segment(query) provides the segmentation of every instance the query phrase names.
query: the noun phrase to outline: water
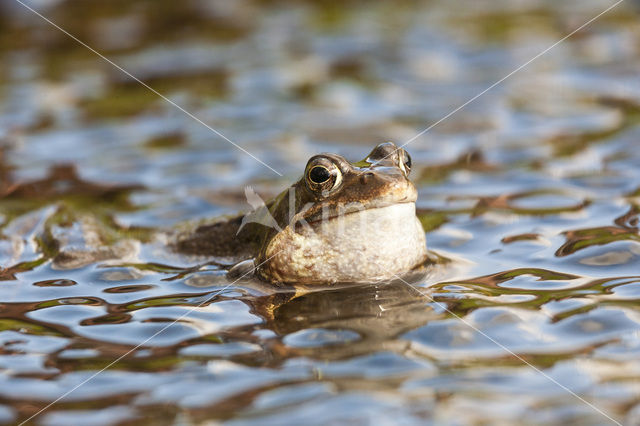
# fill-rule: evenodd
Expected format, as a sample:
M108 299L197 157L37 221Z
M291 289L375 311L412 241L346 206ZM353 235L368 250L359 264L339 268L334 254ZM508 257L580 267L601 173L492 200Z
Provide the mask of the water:
M418 205L430 251L454 260L442 273L409 287L401 282L323 290L298 297L255 282L227 287L225 259L192 258L171 253L162 234L248 208L242 191L249 184L266 199L297 179L309 156L327 150L357 161L382 140L407 141L611 5L610 1L520 2L382 2L192 1L32 1L28 4L237 143L283 176L275 173L131 79L12 0L0 4L0 301L0 422L19 424L65 393L65 397L29 421L33 424L301 424L548 424L637 424L640 413L640 292L638 223L640 184L640 28L637 2L624 2L406 146L413 158L413 176L420 193Z

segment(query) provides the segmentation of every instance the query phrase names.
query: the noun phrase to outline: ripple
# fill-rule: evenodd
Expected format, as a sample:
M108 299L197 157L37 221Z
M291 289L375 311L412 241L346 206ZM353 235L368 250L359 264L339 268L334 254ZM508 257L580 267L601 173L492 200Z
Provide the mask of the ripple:
M520 274L507 281L501 282L498 287L504 288L526 290L539 290L550 291L573 288L583 285L586 280L582 279L582 280L575 278L568 280L542 280L539 276L526 274Z
M93 349L67 349L57 354L58 358L69 359L76 359L91 358L95 357L100 354L97 350Z
M569 231L565 233L567 241L556 251L556 256L561 257L566 256L587 248L595 246L606 245L612 243L628 240L638 242L640 241L640 237L635 229L627 229L609 226Z
M356 333L349 330L338 330L316 329L306 329L289 335L284 338L284 343L293 347L304 348L319 347L329 345L346 344L359 339L361 337Z
M635 300L640 299L640 282L633 282L627 284L617 285L611 289L612 293L613 294L602 296L601 295L601 299L622 300Z
M86 410L61 410L54 413L49 413L44 415L41 423L48 426L61 425L65 425L75 423L80 423L88 425L113 424L136 417L136 413L133 408L126 406L113 406L104 409Z
M580 263L587 265L596 266L600 266L619 265L624 264L628 262L634 257L633 253L626 251L609 251L599 255L589 257L585 257L580 259Z
M78 284L75 281L66 279L55 279L51 280L47 280L36 282L33 285L41 287L63 287L72 286Z
M15 411L11 408L5 405L0 405L0 422L10 423L11 422L15 419Z
M108 288L103 290L104 292L109 293L131 293L149 290L155 288L155 285L126 285L124 286L120 286Z
M552 323L544 314L509 308L485 308L476 310L463 320L457 319L427 325L405 335L415 350L440 359L465 359L483 357L508 356L511 352L523 354L558 354L590 349L626 333L640 331L640 324L629 315L618 310L599 308Z
M334 391L331 385L324 383L311 383L288 386L282 386L276 389L262 393L252 404L254 410L271 410L282 407L284 408L297 405L304 402L323 396L330 396Z
M355 371L359 377L375 379L398 377L406 377L420 375L432 375L436 373L435 367L425 360L415 360L407 359L397 354L388 352L383 352L361 357L354 358L350 360L335 362L329 365L318 364L316 367L324 377L347 377L354 376Z
M243 354L247 354L261 350L260 346L246 342L233 342L225 344L200 344L194 345L181 349L180 352L182 355L193 356L218 357L228 357Z

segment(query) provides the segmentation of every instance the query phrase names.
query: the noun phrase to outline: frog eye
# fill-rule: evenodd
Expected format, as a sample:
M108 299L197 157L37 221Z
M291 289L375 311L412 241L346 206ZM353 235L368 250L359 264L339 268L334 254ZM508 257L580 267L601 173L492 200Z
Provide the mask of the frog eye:
M310 169L308 177L311 182L315 184L322 184L328 181L332 176L330 171L326 167L318 165Z
M399 167L404 171L405 175L409 175L411 169L412 163L411 157L410 156L406 150L402 149L401 148L401 152L399 156Z
M340 184L342 179L340 170L332 163L325 164L317 164L309 167L306 176L307 185L313 192L326 192L331 190Z

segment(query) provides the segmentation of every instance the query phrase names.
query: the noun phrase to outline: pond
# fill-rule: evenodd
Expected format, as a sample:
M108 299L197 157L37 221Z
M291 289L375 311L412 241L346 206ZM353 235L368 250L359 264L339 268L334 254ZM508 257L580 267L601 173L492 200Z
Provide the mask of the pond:
M45 425L170 424L637 424L640 414L640 46L640 3L629 1L402 1L168 0L6 0L0 3L0 418L0 423ZM337 153L355 162L384 140L404 145L413 158L412 178L419 192L417 208L431 255L443 261L435 271L410 284L400 281L325 287L304 294L253 280L236 282L226 278L231 259L175 253L170 244L176 234L250 208L244 193L247 186L266 200L298 180L309 157L321 152Z

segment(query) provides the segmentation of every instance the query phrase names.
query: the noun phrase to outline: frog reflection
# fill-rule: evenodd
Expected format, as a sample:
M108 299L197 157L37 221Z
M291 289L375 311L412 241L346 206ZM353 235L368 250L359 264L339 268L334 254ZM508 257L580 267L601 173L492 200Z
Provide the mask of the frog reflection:
M429 304L430 299L424 294L424 290L400 280L390 282L333 287L326 287L319 291L285 294L279 293L266 297L258 298L249 304L254 312L265 319L264 327L271 330L283 338L299 331L317 329L345 332L358 337L342 344L317 344L311 341L309 347L297 347L293 350L296 354L326 359L341 358L366 354L383 350L401 352L406 349L406 342L398 339L399 335L442 317Z

